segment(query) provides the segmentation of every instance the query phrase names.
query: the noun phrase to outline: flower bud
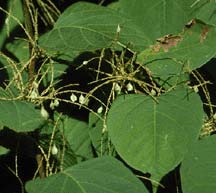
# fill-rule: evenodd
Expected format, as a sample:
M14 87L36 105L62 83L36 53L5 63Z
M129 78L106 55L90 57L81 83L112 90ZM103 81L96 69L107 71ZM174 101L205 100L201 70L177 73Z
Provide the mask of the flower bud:
M134 89L132 84L129 82L126 86L127 91L133 91L133 89Z
M49 118L49 114L44 107L45 106L41 106L41 116L45 119L47 120Z
M72 93L70 97L70 99L72 102L76 102L77 100L77 96L76 95Z
M51 154L54 155L56 155L58 153L58 149L54 143L51 150Z
M101 106L97 109L97 113L100 114L103 112L103 106Z

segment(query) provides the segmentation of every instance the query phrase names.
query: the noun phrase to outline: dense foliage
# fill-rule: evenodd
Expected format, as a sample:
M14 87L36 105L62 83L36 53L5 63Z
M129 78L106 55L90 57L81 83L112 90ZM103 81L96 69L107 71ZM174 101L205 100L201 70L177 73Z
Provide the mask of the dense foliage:
M149 0L136 1L132 0L82 2L39 0L9 0L0 3L1 25L0 36L0 161L0 176L3 180L0 184L0 192L9 193L13 192L20 193L112 193L197 193L214 192L216 176L215 157L216 153L215 124L216 119L214 97L211 90L214 86L214 59L216 51L216 2L209 0L177 0L173 1ZM205 72L206 62L209 66L210 72Z

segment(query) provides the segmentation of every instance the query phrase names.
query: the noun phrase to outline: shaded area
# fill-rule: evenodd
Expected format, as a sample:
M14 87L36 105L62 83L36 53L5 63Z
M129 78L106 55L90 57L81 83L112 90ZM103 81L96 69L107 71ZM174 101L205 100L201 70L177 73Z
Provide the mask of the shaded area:
M211 60L201 67L197 69L194 72L194 76L192 73L190 76L192 85L200 85L200 83L202 83L206 82L205 86L206 90L206 91L201 88L203 87L199 87L199 89L198 93L200 96L203 103L203 106L204 110L209 117L211 113L210 106L212 107L214 113L216 110L216 93L215 95L216 87L216 58L212 58ZM198 77L199 81L197 79ZM211 104L208 103L210 102Z
M9 149L9 152L0 156L0 185L2 193L22 193L22 189L27 181L32 179L37 169L37 163L35 157L37 151L37 147L34 139L29 135L22 133L17 133L9 129L5 128L0 131L0 145Z

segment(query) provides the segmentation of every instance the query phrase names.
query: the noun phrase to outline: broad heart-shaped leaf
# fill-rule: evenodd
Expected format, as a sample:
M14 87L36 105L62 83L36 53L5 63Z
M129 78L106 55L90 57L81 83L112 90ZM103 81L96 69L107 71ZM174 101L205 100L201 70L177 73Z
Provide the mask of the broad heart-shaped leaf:
M196 139L202 125L203 114L202 105L198 95L193 93L187 94L186 90L182 87L172 91L157 98L158 102L157 102L150 97L140 94L134 94L121 96L114 101L108 114L107 126L110 137L117 151L126 162L133 167L138 170L151 173L151 177L155 180L159 181L162 177L180 163L188 149L189 144Z
M10 96L1 88L0 88L0 124L14 130L14 131L19 132L23 132L32 131L34 130L43 124L45 120L41 117L40 110L34 108L36 107L32 104L33 103L22 101L14 100L10 100ZM8 100L1 100L2 96L4 98L8 98Z
M125 15L121 14L116 10L111 9L94 4L81 2L74 4L67 9L59 18L56 23L53 29L48 33L41 37L39 41L40 45L48 51L57 51L65 55L72 56L80 52L93 50L109 47L119 42L127 47L129 43L133 49L144 48L150 44L150 42L143 32L135 25L127 19ZM121 31L117 34L117 29Z
M216 53L216 28L208 25L205 25L197 21L190 27L185 29L184 32L176 36L165 37L164 42L157 43L149 49L145 50L138 55L138 61L141 63L148 64L149 67L157 62L158 63L165 59L170 59L174 61L181 66L184 66L184 71L189 72L192 70L200 67L214 57Z
M138 24L147 35L153 40L167 34L174 34L180 32L184 25L190 21L193 17L195 8L197 9L197 6L192 6L195 0L162 0L164 1L158 0L120 0L120 8L122 12L126 14L135 21L134 23Z
M69 168L57 174L51 176L45 179L38 179L31 181L27 183L26 188L28 193L146 193L148 192L143 184L126 168L124 166L122 163L111 157L102 157L100 158L96 158L79 164Z
M182 188L184 193L202 193L207 192L205 193L215 192L216 186L215 182L216 180L216 137L214 134L213 136L207 137L203 139L196 142L192 147L183 161L180 169L181 175Z
M88 159L92 157L93 157L92 151L91 148L91 143L89 135L88 125L86 122L71 118L67 116L62 116L61 129L62 127L65 135L65 136L69 143L72 149L75 153L77 156L79 162L81 157L81 159Z

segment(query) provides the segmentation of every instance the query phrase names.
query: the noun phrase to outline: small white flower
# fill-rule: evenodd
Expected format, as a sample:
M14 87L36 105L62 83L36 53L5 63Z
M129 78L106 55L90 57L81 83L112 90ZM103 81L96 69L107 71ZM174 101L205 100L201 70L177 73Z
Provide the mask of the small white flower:
M151 95L154 96L156 95L156 91L153 89L151 89Z
M88 61L83 61L82 65L83 64L84 65L88 64Z
M59 106L59 101L60 100L56 99L54 101L54 106L57 107Z
M84 97L82 93L79 98L79 102L81 105L85 105L83 104L88 105L89 100L87 99L89 98Z
M121 29L120 25L118 24L116 31L118 33L120 33Z
M79 98L79 102L80 104L84 104L85 102L85 97L81 94Z
M198 86L193 86L193 89L196 94L197 92L198 94L199 90Z
M213 117L216 121L216 112L213 116Z
M100 114L103 112L103 106L101 106L97 109L97 113Z
M127 91L133 91L133 89L134 89L132 84L129 82L126 86Z
M50 103L50 108L53 110L55 107L54 102L52 100Z
M45 119L47 120L49 118L49 114L46 110L42 104L41 109L41 116Z
M56 155L58 153L58 149L54 143L51 150L52 155Z
M37 98L38 97L38 93L36 89L33 89L31 93L30 94L30 98L33 99Z
M58 99L53 100L55 101L51 101L50 106L51 109L55 109L54 108L59 106L59 102Z
M121 88L119 84L118 83L114 83L114 89L117 94L120 94L121 92Z
M77 100L77 96L76 95L72 93L70 97L70 99L72 102L76 102Z

